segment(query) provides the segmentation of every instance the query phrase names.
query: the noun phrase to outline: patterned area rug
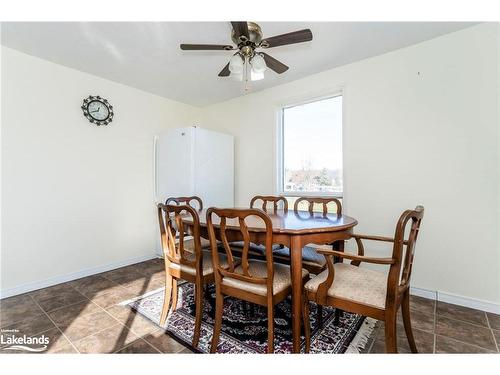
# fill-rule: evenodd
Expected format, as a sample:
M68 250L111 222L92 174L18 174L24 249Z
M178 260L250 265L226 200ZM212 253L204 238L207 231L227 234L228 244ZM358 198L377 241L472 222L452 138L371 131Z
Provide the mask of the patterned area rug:
M249 308L245 309L244 304L241 300L226 296L224 303L223 323L217 353L266 353L267 347L267 313L265 307L254 305L253 311ZM356 314L344 313L338 326L334 326L334 308L323 307L323 328L319 328L317 322L317 308L314 303L310 303L311 337L311 353L357 353L364 348L374 328L376 321ZM176 311L170 313L163 328L168 334L196 352L209 353L214 323L215 299L214 286L210 286L212 298L208 302L205 298L199 347L195 350L191 345L195 321L194 284L185 283L179 286L179 299ZM274 319L275 329L275 353L290 353L292 349L291 306L291 299L288 298L276 306ZM148 293L133 300L122 302L158 325L163 303L164 295L162 288ZM304 339L302 335L301 347L303 352L304 344Z

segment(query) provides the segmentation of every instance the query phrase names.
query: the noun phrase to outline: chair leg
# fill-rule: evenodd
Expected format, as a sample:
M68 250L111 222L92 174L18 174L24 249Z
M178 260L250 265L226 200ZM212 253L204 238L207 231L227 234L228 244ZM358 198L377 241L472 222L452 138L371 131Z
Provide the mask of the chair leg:
M218 292L216 294L216 304L215 319L213 335L211 344L210 353L215 353L217 350L221 328L222 323L223 305L223 297L222 293Z
M271 301L271 303L269 303L267 308L268 310L268 350L267 352L271 354L274 353L274 306Z
M401 307L402 309L403 321L406 334L409 345L412 353L418 353L413 334L411 325L410 308L409 301L410 303L410 295L408 289L403 296Z
M195 323L194 335L193 336L192 344L195 349L198 345L200 336L203 307L203 288L201 282L195 285Z
M334 314L334 325L337 326L339 325L340 319L343 315L343 311L337 308L336 307Z
M208 302L211 298L211 295L209 287L209 284L205 284L204 289L204 297Z
M166 283L164 297L164 302L160 319L160 324L162 327L165 323L168 314L171 296L172 290L172 284L173 280L172 276L167 273L166 276Z
M309 307L309 301L305 298L304 297L303 304L303 322L304 326L305 344L305 353L309 353L310 351L310 328Z
M317 305L317 321L318 327L319 329L323 328L323 306L318 304Z
M397 347L396 324L396 312L392 309L390 310L386 310L385 329L385 337L386 353L397 353Z
M177 309L178 295L178 290L177 279L174 278L173 280L172 287L172 311L174 311Z

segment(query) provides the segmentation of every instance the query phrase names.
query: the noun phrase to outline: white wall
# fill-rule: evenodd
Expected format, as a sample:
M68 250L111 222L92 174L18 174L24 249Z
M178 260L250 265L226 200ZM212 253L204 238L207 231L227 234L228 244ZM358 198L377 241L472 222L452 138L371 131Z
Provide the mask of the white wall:
M73 275L154 256L157 225L152 190L152 136L166 128L192 125L199 112L197 108L169 100L2 47L2 102L2 218L1 289L4 296L60 281ZM83 116L80 108L83 99L89 95L100 95L108 99L114 107L115 116L111 125L98 127L90 124Z
M496 24L484 24L400 50L311 76L291 83L200 109L184 105L2 47L2 154L2 210L1 291L4 296L100 268L153 256L157 227L152 198L152 136L165 128L189 125L202 118L201 125L235 135L236 204L244 206L255 193L275 193L276 113L281 105L321 96L343 89L344 93L344 156L345 212L361 221L356 231L391 235L401 210L420 204L426 205L426 211L414 267L413 286L499 304L500 300L500 169L499 92L499 30ZM91 94L99 94L109 99L116 109L115 120L107 127L94 127L81 115L81 99Z
M500 304L499 189L499 94L499 57L498 53L499 31L497 24L484 24L406 48L318 74L287 84L204 108L202 112L202 125L233 134L235 138L236 205L246 205L255 193L275 193L276 115L279 106L344 90L344 153L345 213L359 219L358 232L392 235L397 218L404 209L423 204L426 209L413 272L413 286L493 303Z

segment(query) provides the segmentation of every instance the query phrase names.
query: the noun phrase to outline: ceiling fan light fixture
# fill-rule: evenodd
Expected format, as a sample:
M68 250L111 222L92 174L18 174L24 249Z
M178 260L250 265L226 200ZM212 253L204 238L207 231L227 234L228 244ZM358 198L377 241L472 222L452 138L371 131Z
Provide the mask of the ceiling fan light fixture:
M253 22L243 21L231 21L231 38L235 46L230 45L210 44L180 44L181 50L198 50L227 51L231 50L236 52L231 56L229 61L218 74L218 77L229 77L233 80L245 82L245 92L249 91L248 82L264 79L264 72L269 70L279 74L285 73L289 67L265 52L258 52L257 49L267 49L280 46L291 45L310 41L314 38L310 29L304 29L264 38L262 31L259 25Z
M231 73L242 74L244 65L244 61L239 53L237 53L231 57L229 64L229 69Z
M252 70L256 73L262 73L262 74L266 71L267 67L267 66L263 57L258 53L257 53L252 57L251 62Z

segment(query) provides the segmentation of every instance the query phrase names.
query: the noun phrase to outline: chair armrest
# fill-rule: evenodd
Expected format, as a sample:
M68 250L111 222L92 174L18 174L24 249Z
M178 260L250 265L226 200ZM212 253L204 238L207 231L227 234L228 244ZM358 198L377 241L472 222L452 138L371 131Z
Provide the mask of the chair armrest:
M362 262L377 264L389 265L397 263L395 258L377 258L364 256L364 249L360 236L353 235L358 245L358 255L350 254L339 251L323 248L317 248L316 252L325 256L327 263L328 270L327 277L318 287L316 294L316 303L322 304L326 304L328 292L329 289L333 283L335 274L335 269L332 257L337 257L343 259L343 258L351 260L351 265L358 266ZM367 239L375 238L371 236L361 236L364 237L371 237ZM389 238L386 239L393 243L393 240ZM383 237L375 237L378 238L385 238Z
M386 242L390 242L394 243L395 241L395 239L390 237L380 236L376 236L360 234L353 234L351 237L358 240L358 239L361 240L362 239L376 241ZM404 244L407 244L407 242L405 239Z
M397 260L393 258L381 258L369 257L362 255L355 255L342 252L333 250L325 249L315 249L318 253L329 256L334 256L342 258L348 259L359 262L364 262L378 264L394 264Z

